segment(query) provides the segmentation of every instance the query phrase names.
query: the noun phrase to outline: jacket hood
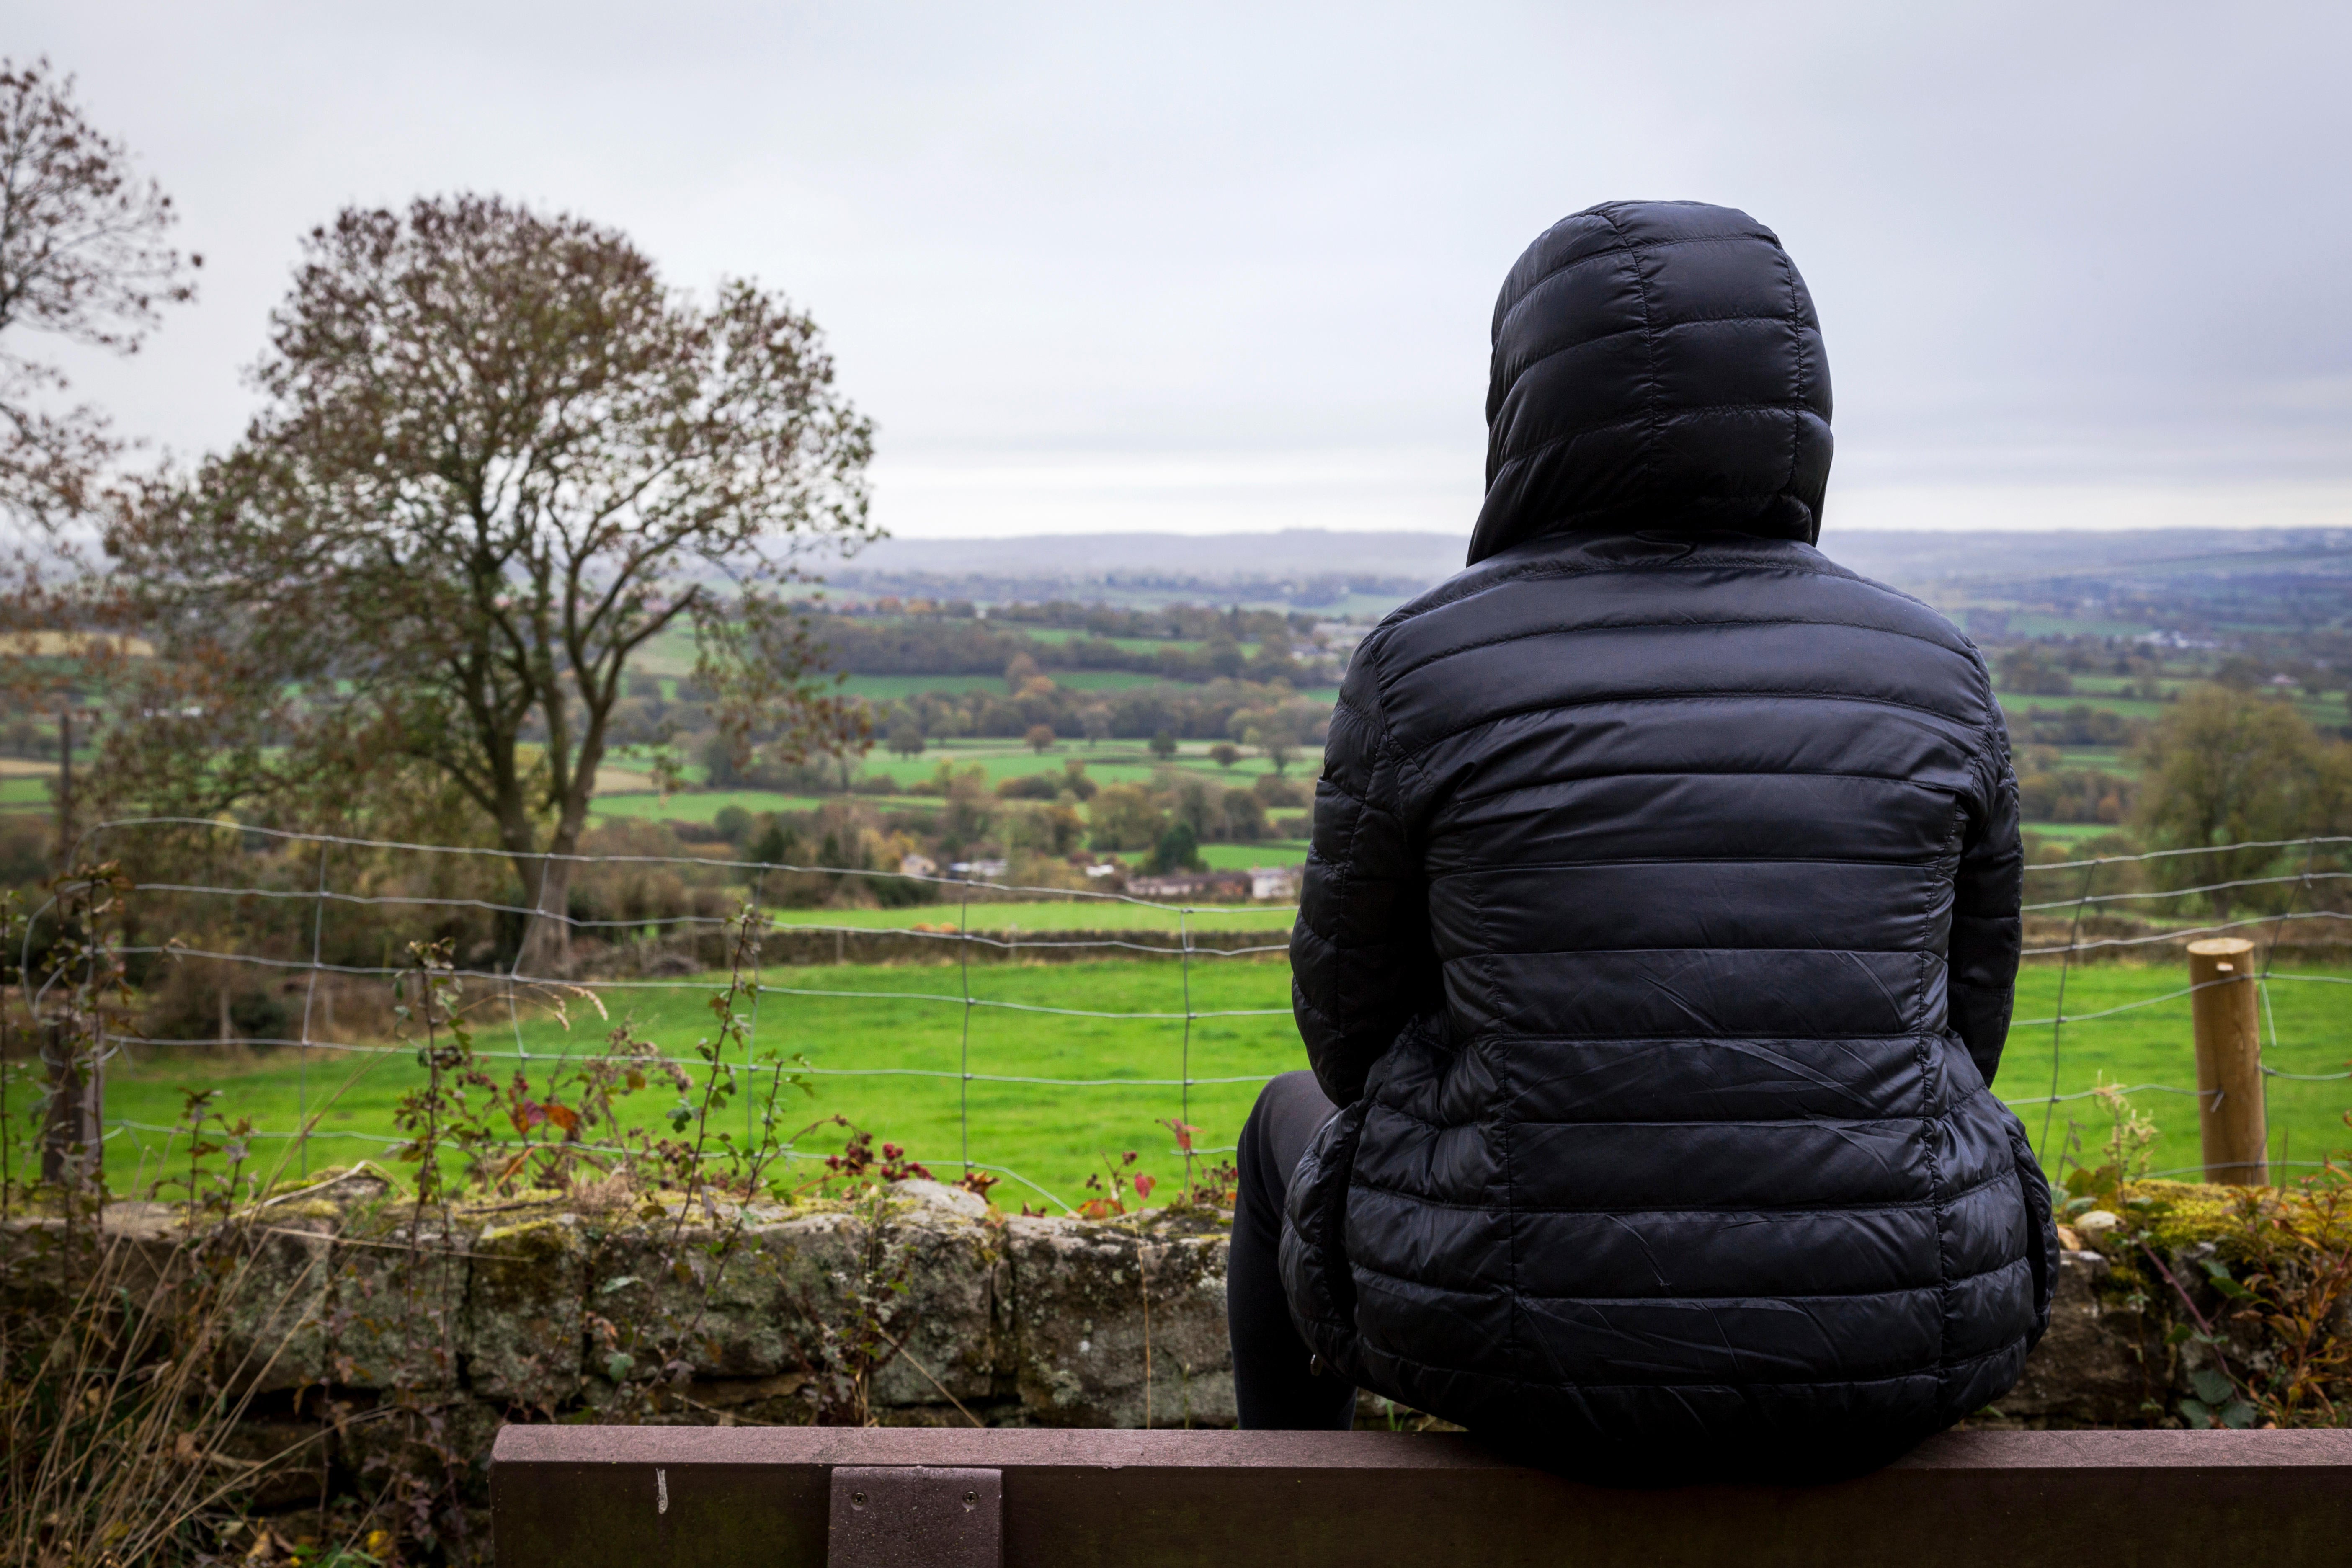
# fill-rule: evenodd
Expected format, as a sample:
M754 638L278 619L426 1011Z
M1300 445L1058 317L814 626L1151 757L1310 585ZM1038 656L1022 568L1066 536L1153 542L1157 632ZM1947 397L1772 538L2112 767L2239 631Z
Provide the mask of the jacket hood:
M1818 321L1806 285L1773 232L1739 210L1690 202L1622 202L1599 205L1560 221L1532 243L1507 275L1496 307L1488 402L1487 490L1467 554L1471 563L1533 538L1572 531L1734 532L1814 542L1832 452L1830 380Z

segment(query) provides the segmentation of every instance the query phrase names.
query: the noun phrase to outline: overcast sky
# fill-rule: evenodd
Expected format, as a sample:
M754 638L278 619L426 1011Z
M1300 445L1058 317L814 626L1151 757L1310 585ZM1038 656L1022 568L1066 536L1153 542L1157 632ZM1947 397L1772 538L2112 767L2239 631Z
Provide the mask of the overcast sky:
M244 383L305 230L347 204L397 205L422 192L494 191L625 228L686 288L743 273L790 293L828 331L846 390L879 424L877 520L908 537L1138 528L1402 527L1467 531L1480 495L1488 320L1496 287L1524 244L1562 215L1609 197L1691 197L1741 206L1777 229L1812 286L1835 379L1838 449L1827 527L2352 523L2351 6L2314 5L160 5L6 0L5 47L79 74L81 101L179 200L185 244L205 253L204 292L132 363L74 365L126 428L184 454L231 442L254 405Z

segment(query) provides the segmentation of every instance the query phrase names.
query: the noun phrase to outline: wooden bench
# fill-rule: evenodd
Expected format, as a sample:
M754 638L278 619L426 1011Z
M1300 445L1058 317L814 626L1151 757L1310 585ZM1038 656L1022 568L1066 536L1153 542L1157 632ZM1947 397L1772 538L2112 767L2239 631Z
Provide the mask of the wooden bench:
M1464 1436L1397 1434L1024 1429L622 1427L509 1426L496 1438L491 1482L499 1568L1045 1568L1347 1564L1350 1568L1672 1565L1891 1564L1905 1568L2100 1568L2352 1565L2352 1430L1990 1432L1945 1434L1875 1475L1819 1487L1705 1485L1638 1491L1591 1487L1500 1461Z

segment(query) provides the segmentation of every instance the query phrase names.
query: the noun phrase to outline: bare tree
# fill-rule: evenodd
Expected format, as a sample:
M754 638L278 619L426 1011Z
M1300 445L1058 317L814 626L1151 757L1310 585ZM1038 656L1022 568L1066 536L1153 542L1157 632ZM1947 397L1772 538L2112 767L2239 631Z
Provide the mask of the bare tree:
M193 298L191 273L202 258L182 256L164 240L178 215L157 184L137 180L125 147L94 129L73 100L74 79L58 79L45 58L24 68L0 60L0 504L17 524L51 531L89 507L93 484L120 449L102 415L88 406L44 407L69 388L61 370L22 351L26 333L45 333L67 342L130 354L159 320L159 306Z
M158 483L117 519L107 542L162 651L141 721L117 730L118 779L152 801L280 795L320 812L364 813L408 771L468 803L509 856L533 911L519 962L541 973L567 957L569 865L586 824L627 661L665 633L691 631L699 653L696 679L738 748L761 738L787 761L864 743L864 710L820 689L810 632L781 591L812 542L852 549L871 536L864 477L872 430L840 395L814 322L747 281L725 281L707 307L662 285L650 260L619 233L569 216L544 216L491 197L419 200L405 214L353 210L313 233L256 379L268 402L236 448L181 483Z

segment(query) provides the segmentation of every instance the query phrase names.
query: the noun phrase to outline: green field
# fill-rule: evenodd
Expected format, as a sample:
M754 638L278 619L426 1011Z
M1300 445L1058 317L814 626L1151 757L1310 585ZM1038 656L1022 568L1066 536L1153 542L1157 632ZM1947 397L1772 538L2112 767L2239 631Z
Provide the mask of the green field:
M1164 763L1135 742L1058 742L1042 755L1018 742L1002 739L934 740L922 753L905 758L877 749L864 759L857 771L866 776L888 776L903 790L933 778L943 763L960 770L978 766L992 785L1014 777L1042 773L1059 780L1071 761L1080 762L1095 784L1150 784L1171 768L1215 789L1247 788L1273 768L1262 756L1246 755L1226 769L1209 760L1210 742L1182 742L1173 758ZM833 796L795 795L760 790L685 790L664 796L651 790L622 792L607 790L597 796L593 811L598 817L708 824L730 805L753 813L813 810ZM883 810L925 809L938 805L938 795L903 795L856 796ZM1294 763L1290 776L1305 784L1312 773Z
M2116 834L2120 829L2112 825L2095 823L2051 823L2028 821L2022 825L2022 831L2029 840L2037 838L2071 846L2091 839Z
M1177 932L1179 915L1156 906L1105 898L1037 902L948 902L885 910L782 910L770 911L779 925L843 926L861 930L909 929L918 925L962 925L972 931L1142 931ZM1260 930L1286 932L1294 913L1288 907L1276 905L1245 905L1193 910L1182 918L1192 930Z
M2123 679L2090 676L2074 678L2075 691L2065 695L2032 695L2001 690L1997 697L2012 734L2025 734L2031 710L2038 707L2047 714L2059 714L2076 705L2109 711L2129 720L2153 721L2170 712L2173 704L2120 694L2130 683ZM2342 700L2318 700L2299 692L2292 699L2293 705L2308 721L2323 727L2344 722L2347 713ZM2169 679L2162 683L2168 692L2176 692L2189 682Z
M2138 760L2130 750L2119 747L2054 747L2060 768L2096 770L2126 778L2137 779L2141 771Z
M596 817L707 824L713 822L719 812L731 805L753 813L813 810L823 805L825 797L788 795L772 791L740 790L680 792L665 797L654 792L599 795L592 815Z
M2185 969L2174 966L2100 965L2075 968L2066 976L2065 1012L2071 1022L2053 1031L2059 969L2039 964L2021 971L2016 1016L1996 1089L2016 1107L2046 1165L2056 1163L2073 1121L2085 1142L2095 1145L2107 1132L2095 1100L2062 1100L2053 1110L2041 1101L2052 1093L2053 1038L2056 1034L2057 1093L2080 1097L2101 1081L2131 1089L2134 1107L2155 1121L2162 1135L2151 1152L2151 1169L2194 1179L2200 1156L2194 1097L2195 1069L2189 999ZM2278 1073L2339 1076L2352 1068L2352 968L2299 965L2274 975L2266 987L2270 1029L2275 1029L2275 1047L2266 1042L2265 1063ZM2352 1106L2352 1081L2303 1081L2273 1076L2267 1079L2272 1159L2308 1163L2352 1145L2342 1114Z
M2007 636L2017 638L2074 636L2077 637L2129 637L2159 628L2145 621L2092 617L2078 617L2012 611L2008 616Z
M1008 622L1003 625L1041 644L1059 646L1082 638L1093 641L1108 641L1118 647L1123 653L1153 656L1163 647L1192 654L1206 646L1204 641L1129 637L1098 637L1083 628L1038 626ZM1237 645L1245 657L1255 656L1258 646L1255 642ZM1067 684L1056 674L1056 683Z
M969 1046L971 1158L1008 1169L1074 1205L1101 1154L1139 1150L1140 1168L1165 1178L1181 1172L1169 1132L1155 1122L1177 1116L1186 1101L1173 1080L1185 1074L1184 967L1166 959L972 969ZM850 965L769 971L760 1009L754 1049L802 1053L820 1070L814 1099L793 1094L782 1111L792 1126L836 1111L951 1176L962 1156L958 1114L966 1011L956 966ZM110 1142L110 1178L124 1187L167 1157L166 1135L149 1130L175 1119L183 1088L221 1088L224 1108L273 1131L299 1126L300 1106L326 1107L309 1153L312 1166L383 1155L394 1100L422 1077L409 1052L311 1052L307 1072L291 1049L249 1063L218 1062L209 1047L148 1047L135 1065L117 1061L108 1082L108 1117L128 1126ZM1287 966L1277 960L1194 958L1190 994L1195 1013L1272 1008L1267 1016L1194 1017L1190 1029L1190 1070L1195 1078L1246 1077L1252 1082L1193 1085L1189 1111L1203 1149L1231 1147L1261 1077L1301 1063L1288 1009ZM684 1056L709 1027L708 989L695 982L608 994L607 1007L671 1052ZM518 1031L496 1005L479 1017L484 1052L528 1051L543 1062L600 1044L604 1026L583 1026L569 1035L550 1021L526 1019ZM1076 1017L991 1005L1009 1004L1174 1017ZM674 1100L666 1089L635 1096L648 1123ZM1084 1087L987 1081L1004 1076L1093 1080ZM807 1145L817 1156L839 1150L842 1132L829 1128ZM1037 1192L1009 1182L999 1195L1041 1202ZM740 1109L712 1131L745 1131ZM259 1140L262 1159L272 1158L286 1140ZM518 1064L502 1058L488 1064L501 1079Z
M858 674L846 677L840 690L877 702L895 701L923 693L961 693L982 690L1002 692L1005 687L1002 675L897 675ZM1160 676L1133 671L1058 670L1048 672L1055 685L1074 690L1120 690L1161 683Z
M2061 713L2076 706L2114 712L2126 719L2156 720L2170 710L2168 703L2129 697L2093 695L2032 696L2006 693L1999 698L2006 723L2014 734L2025 734L2032 710L2038 708L2046 715Z
M868 775L887 775L903 786L934 777L943 762L960 771L971 766L981 766L992 785L1015 776L1042 773L1059 779L1068 760L1083 762L1088 777L1097 784L1149 782L1159 764L1147 750L1133 742L1107 742L1089 748L1084 742L1060 741L1042 755L1018 742L1000 741L982 742L934 742L923 752L905 758L877 750L865 760L862 771Z
M969 1042L971 1154L1073 1203L1103 1152L1139 1150L1142 1169L1171 1176L1181 1165L1160 1119L1179 1113L1178 1087L1185 1065L1184 970L1171 960L1135 959L1074 964L973 967ZM814 1099L793 1100L791 1124L836 1111L944 1171L961 1159L958 1106L966 1008L956 966L848 965L769 970L758 1020L757 1048L804 1053L819 1071ZM2015 1105L2047 1163L2057 1163L2072 1126L2093 1146L2105 1134L2097 1101L2082 1096L2101 1081L2124 1086L2161 1131L2151 1169L2193 1174L2199 1160L2188 999L2177 967L2091 966L2070 973L2055 1082L2063 1100L2052 1110L2052 1026L2060 970L2038 965L2022 973L2018 1019L1996 1088ZM173 1121L183 1088L220 1088L224 1108L274 1133L292 1131L304 1105L323 1111L307 1156L313 1166L383 1153L394 1101L420 1074L407 1052L258 1052L235 1061L200 1047L142 1048L109 1069L110 1173L119 1187L135 1184L169 1149L157 1127ZM1197 1013L1272 1008L1265 1016L1195 1017L1189 1035L1192 1075L1253 1081L1193 1085L1189 1111L1205 1149L1230 1146L1261 1077L1304 1064L1287 1009L1288 968L1276 959L1194 959L1190 1004ZM2341 1074L2352 1064L2352 967L2275 976L2268 987L2277 1038L2268 1063L2284 1073ZM2352 1084L2270 1079L2272 1152L2296 1171L2352 1142L2342 1120ZM683 1056L708 1027L707 982L684 981L656 988L607 990L607 1006L667 1049ZM551 1021L524 1019L519 1036L536 1064L590 1049L604 1026L589 1022L568 1034ZM518 1031L494 1004L480 1019L483 1050L513 1053ZM650 1118L670 1099L651 1089L636 1097ZM1107 1018L1022 1010L1026 1006L1131 1015ZM1100 1080L1081 1085L992 1081L1011 1078ZM839 1142L831 1131L810 1141L820 1155ZM286 1141L258 1140L265 1160ZM517 1064L501 1058L488 1064L501 1078Z
M1200 853L1204 863L1212 869L1245 869L1260 867L1304 864L1308 847L1307 840L1270 840L1249 844L1215 844L1200 846Z

